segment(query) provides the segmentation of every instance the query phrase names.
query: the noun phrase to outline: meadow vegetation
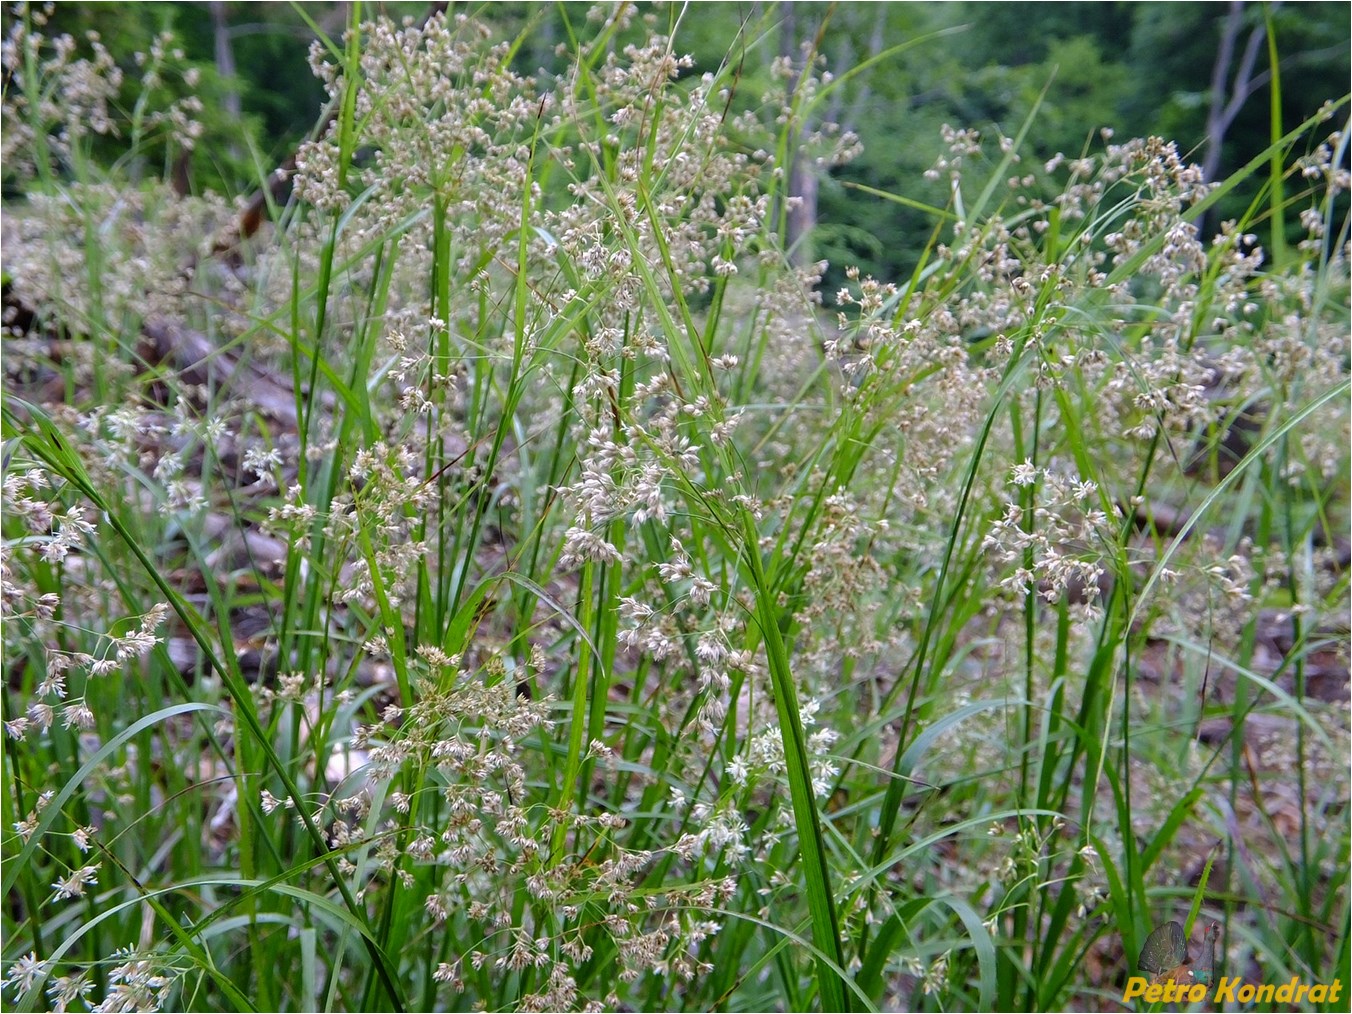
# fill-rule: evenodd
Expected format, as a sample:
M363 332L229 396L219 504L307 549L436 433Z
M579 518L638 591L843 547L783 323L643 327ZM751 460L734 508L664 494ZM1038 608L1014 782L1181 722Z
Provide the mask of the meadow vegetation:
M813 123L841 81L780 58L764 96L742 93L739 54L767 33L751 24L720 67L691 66L677 30L629 11L569 26L563 74L523 74L518 47L466 15L356 24L311 50L332 113L298 151L291 195L267 189L258 232L235 196L181 194L137 153L194 145L193 93L155 103L160 75L183 74L167 38L142 60L144 105L117 107L121 73L97 41L45 36L41 11L23 9L4 42L3 847L4 1001L14 1010L847 1010L1115 1009L1146 935L1164 920L1219 925L1223 967L1249 981L1349 981L1348 584L1349 350L1346 98L1335 97L1308 122L1273 125L1271 148L1225 181L1209 183L1169 139L1098 134L1081 150L1036 157L1025 145L1038 108L1011 137L946 127L941 206L891 192L855 196L924 213L909 277L878 279L848 268L836 293L785 247L793 147L823 171L855 156L860 139ZM1257 194L1242 215L1201 233L1205 213L1241 185Z

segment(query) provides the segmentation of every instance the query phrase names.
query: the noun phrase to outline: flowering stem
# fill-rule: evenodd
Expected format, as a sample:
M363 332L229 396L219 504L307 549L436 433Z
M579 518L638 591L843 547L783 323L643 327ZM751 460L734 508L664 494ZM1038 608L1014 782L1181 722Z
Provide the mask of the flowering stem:
M575 785L579 808L586 807L586 782L578 783L584 734L588 724L588 684L592 653L590 639L583 635L579 640L578 660L572 690L568 755L557 804L559 810L566 811ZM583 631L591 628L592 598L595 564L589 561L583 566L578 600L579 604L578 622ZM568 824L561 820L556 823L551 840L551 860L560 863Z
M219 676L234 704L234 715L243 723L284 786L317 853L322 859L347 908L357 920L365 922L365 912L357 903L295 781L258 719L247 685L221 661L204 630L200 619L171 585L95 487L75 451L60 439L50 421L35 406L25 406L30 415L39 422L36 428L19 425L7 412L6 428L21 434L26 446L54 472L77 488L104 517L108 524L130 550L187 628L210 666ZM375 970L395 1009L402 1012L404 1007L389 967L389 960L372 938L362 934ZM241 794L240 807L258 805Z
M845 966L823 837L811 781L810 768L794 682L774 606L774 594L765 577L759 547L759 534L750 512L742 512L746 556L756 594L756 618L765 643L788 776L795 822L803 861L814 943L822 954L830 957L839 969ZM839 974L819 955L817 961L819 990L823 1011L848 1011L848 997Z

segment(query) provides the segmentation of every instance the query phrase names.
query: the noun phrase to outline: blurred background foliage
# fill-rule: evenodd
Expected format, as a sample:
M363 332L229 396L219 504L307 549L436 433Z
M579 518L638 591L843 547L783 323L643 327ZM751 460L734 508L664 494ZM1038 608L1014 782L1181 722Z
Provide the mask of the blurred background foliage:
M810 54L818 70L838 78L867 63L820 104L802 130L806 135L828 120L860 136L864 152L843 167L809 167L812 198L797 260L828 259L833 266L823 290L833 293L847 264L887 281L907 277L934 226L932 214L860 191L860 185L940 207L951 201L946 175L924 178L943 151L942 124L1013 137L1043 96L1021 151L1027 159L1076 154L1101 143L1100 128L1110 128L1118 140L1154 133L1172 141L1221 180L1270 144L1272 130L1268 28L1272 28L1280 71L1281 123L1287 130L1348 88L1350 16L1347 3L905 3L724 3L629 5L633 23L609 42L618 49L642 34L644 18L677 35L677 48L697 59L690 80L730 59L741 67L732 107L749 106L772 85L771 61L786 56L800 69ZM132 176L177 174L183 187L232 194L253 188L319 120L325 95L305 62L317 30L338 39L351 13L346 3L57 3L46 31L84 38L95 31L125 68L126 111L141 88L134 53L147 51L157 32L173 31L182 53L158 85L172 97L188 88L181 71L198 67L204 134L192 152L174 151L168 138L144 148ZM555 46L587 31L589 3L499 2L462 8L498 28L501 37L523 39L514 59L522 72L567 73ZM1240 215L1256 194L1239 187L1206 225ZM362 12L422 18L429 4L367 4Z

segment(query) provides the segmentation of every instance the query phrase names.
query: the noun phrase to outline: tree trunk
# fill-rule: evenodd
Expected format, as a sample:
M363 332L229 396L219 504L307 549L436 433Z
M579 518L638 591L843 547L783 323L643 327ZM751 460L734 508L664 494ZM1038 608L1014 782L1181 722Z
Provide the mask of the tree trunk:
M1265 32L1264 26L1255 27L1249 37L1232 81L1229 81L1235 46L1242 27L1244 3L1240 0L1232 0L1223 24L1210 84L1210 93L1206 129L1206 141L1202 165L1204 177L1208 182L1214 182L1221 167L1224 140L1230 126L1250 95L1267 79L1267 75L1254 76L1254 67ZM1213 211L1208 211L1198 224L1204 237L1210 235L1214 226Z
M226 112L232 119L239 120L242 111L241 100L236 81L236 68L228 25L227 4L221 0L213 0L209 5L213 25L214 43L214 56L217 71L225 88L223 105Z
M805 267L813 263L812 233L817 222L818 194L818 178L815 166L799 151L794 154L789 181L789 195L791 200L787 220L787 239L791 264L796 267Z
M814 167L802 151L801 138L807 130L807 124L795 122L788 124L786 179L783 206L785 243L790 263L798 268L813 263L810 235L815 226L817 214L817 180ZM810 69L801 65L802 59L799 45L795 7L791 0L781 0L779 6L780 18L780 55L789 60L799 71L799 82ZM787 100L792 103L794 95L791 91Z

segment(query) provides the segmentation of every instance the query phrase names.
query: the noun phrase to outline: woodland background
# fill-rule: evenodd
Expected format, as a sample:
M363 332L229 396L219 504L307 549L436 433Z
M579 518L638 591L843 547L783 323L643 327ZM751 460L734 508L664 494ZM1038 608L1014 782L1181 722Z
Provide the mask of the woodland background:
M940 154L942 124L1013 134L1045 91L1025 145L1041 156L1082 152L1105 126L1119 138L1153 135L1173 140L1215 180L1225 178L1272 142L1265 5L1250 3L836 3L726 3L647 6L663 23L680 19L682 46L696 58L693 77L738 56L725 48L743 24L758 24L769 10L779 22L779 39L744 54L734 108L766 90L773 50L798 60L804 45L817 41L821 70L851 77L817 116L859 136L863 151L852 161L827 173L799 170L792 189L807 199L789 227L797 263L826 258L833 265L821 289L834 293L847 263L883 280L910 274L931 224L923 210L858 198L862 186L943 206L947 182L922 178ZM302 71L315 28L340 34L349 12L346 3L211 3L58 4L50 21L52 34L96 31L127 69L156 34L170 29L182 45L184 65L198 68L204 133L194 152L147 150L144 173L177 172L185 188L238 194L282 161L315 125L325 98L319 80ZM1318 2L1270 5L1282 76L1281 123L1297 123L1345 88L1349 77L1349 5ZM518 72L565 69L555 47L567 40L567 24L585 22L590 3L536 4L510 1L452 6L494 26L502 38L531 29L515 61ZM1209 215L1211 224L1237 216L1252 200L1260 179L1238 186ZM427 13L426 3L367 4L365 12L419 18ZM179 77L164 75L162 101L188 89ZM140 79L126 75L127 109L133 106Z

